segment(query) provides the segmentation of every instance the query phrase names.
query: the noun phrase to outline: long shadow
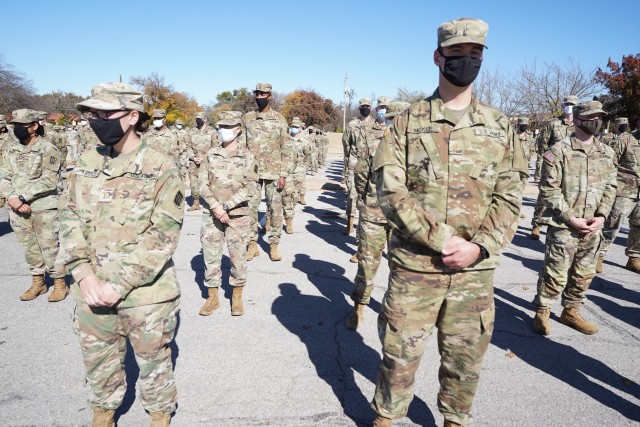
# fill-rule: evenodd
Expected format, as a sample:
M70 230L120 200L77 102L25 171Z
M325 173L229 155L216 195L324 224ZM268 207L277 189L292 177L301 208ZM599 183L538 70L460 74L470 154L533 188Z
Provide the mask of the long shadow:
M357 246L357 242L353 231L349 236L342 235L342 230L344 226L340 227L340 223L339 218L323 218L323 222L313 220L309 220L305 227L310 233L322 239L330 245L343 251L348 254L352 254L356 251L351 246ZM304 211L309 212L315 209L307 207Z
M10 233L14 231L13 230L9 222L8 216L6 220L7 221L0 221L0 237Z
M606 295L632 303L640 305L640 292L625 287L617 283L610 281L599 276L596 276L593 280L589 288L590 291L599 292Z
M511 244L519 248L524 248L540 252L544 255L544 246L541 242L530 239L527 234L520 233L520 227ZM503 252L503 256L522 262L523 266L537 273L541 270L544 263L543 259L537 259L525 257L517 254L518 253Z
M640 386L619 374L604 363L587 355L581 353L572 347L535 334L530 327L534 308L533 304L499 289L494 289L496 297L496 326L491 343L502 349L512 351L519 358L533 367L563 382L631 420L640 421L640 407L620 396L595 381L602 383L613 389L640 399ZM515 307L507 302L523 307L530 307L530 312L526 312ZM573 421L578 424L584 420L584 425L591 425L586 419ZM544 392L541 390L531 390L531 393Z
M359 426L370 426L375 415L371 409L368 400L361 392L353 375L357 373L375 384L381 356L376 351L366 345L358 332L346 330L344 324L353 307L345 297L352 292L351 282L344 277L345 270L339 266L325 261L312 259L305 254L298 254L293 263L294 267L307 274L308 279L321 292L322 296L303 295L295 284L287 283L280 284L281 295L273 303L272 312L289 331L299 337L306 347L311 361L314 365L318 376L328 384L339 401L345 414ZM422 400L416 397L410 406L408 417L415 423L425 426L435 426L435 421L429 408ZM380 303L372 299L370 307L379 313ZM375 322L368 312L366 321Z
M640 303L640 293L633 290L624 288L623 286L599 277L595 277L590 288L591 292L588 299L600 307L606 313L610 316L618 319L636 328L640 328L640 318L637 307ZM594 291L610 297L628 302L637 305L635 306L624 306L608 298L593 294Z
M205 268L202 248L198 255L194 256L191 261L191 267L195 274L195 281L199 288L201 293L201 297L204 299L208 298L208 288L204 285L205 277ZM221 263L222 275L222 283L221 288L225 291L224 297L230 299L232 290L229 284L229 278L231 266L230 260L228 256L223 254Z

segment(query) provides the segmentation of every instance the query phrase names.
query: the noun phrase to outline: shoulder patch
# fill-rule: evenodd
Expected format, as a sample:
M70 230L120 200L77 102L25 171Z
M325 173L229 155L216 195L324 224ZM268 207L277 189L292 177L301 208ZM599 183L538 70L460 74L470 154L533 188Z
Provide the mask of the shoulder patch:
M182 208L184 200L184 195L181 190L178 190L175 195L173 201L174 205L178 208Z
M46 152L43 159L43 167L50 170L57 171L60 169L60 156L58 152L52 150Z
M551 151L547 151L543 156L544 159L551 164L554 164L557 158Z

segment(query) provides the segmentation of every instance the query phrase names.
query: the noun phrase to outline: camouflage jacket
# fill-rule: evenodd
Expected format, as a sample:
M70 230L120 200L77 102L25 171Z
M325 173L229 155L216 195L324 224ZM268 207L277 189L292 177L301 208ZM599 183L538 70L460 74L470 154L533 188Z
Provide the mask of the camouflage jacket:
M8 198L13 195L18 196L22 195L30 206L32 210L36 212L58 208L58 185L60 181L61 155L55 146L47 139L40 136L37 140L26 146L18 142L10 145L4 150L0 164L0 196Z
M598 215L607 217L615 199L616 191L616 161L614 152L611 148L594 138L594 142L590 145L583 145L576 137L572 136L554 145L548 152L543 155L542 176L540 183L541 200L545 208L541 222L561 228L568 228L567 222L571 217L584 218L592 218Z
M255 191L258 178L258 167L252 154L246 147L240 146L231 151L221 146L210 149L205 158L205 166L209 178L202 184L201 195L211 210L226 203L230 209L228 212L230 216L241 216L251 214L247 203Z
M13 135L11 130L10 129L6 132L2 133L0 133L0 168L2 165L2 153L7 149L8 149L11 144L18 143L18 142Z
M358 145L357 141L364 138L365 130L371 126L374 121L371 115L370 115L365 118L360 117L356 118L349 122L347 128L343 134L342 140L344 155L344 162L346 167L350 169L354 169L357 162L358 154Z
M204 158L211 148L219 146L218 138L216 130L208 126L206 129L202 129L194 128L190 133L190 143L187 149L188 157L190 161L193 161L195 157L200 157Z
M444 105L437 90L432 96L415 104L394 119L393 123L377 150L372 170L377 171L377 192L381 207L392 229L389 245L389 261L412 270L427 272L446 272L453 271L442 263L441 253L451 236L457 236L480 245L487 250L490 257L470 265L466 270L494 269L499 265L498 253L514 236L519 218L523 185L528 173L522 150L506 116L499 111L474 99L456 125L447 120Z
M177 133L167 127L159 130L154 128L149 130L145 135L146 142L151 146L164 153L175 160L177 163L179 160L180 150Z
M172 256L177 246L183 219L184 199L183 184L171 158L151 147L144 141L132 152L112 159L112 147L101 146L84 154L67 180L67 190L62 197L65 208L60 210L60 247L57 262L64 266L74 280L70 291L76 300L82 300L78 284L83 278L94 274L102 281L110 283L123 299L119 302L118 307L142 306L170 300L180 295Z
M372 170L373 160L380 142L385 135L386 127L384 123L380 124L374 120L367 130L363 134L363 138L358 138L356 142L358 144L357 153L357 161L354 171L354 183L359 200L361 203L359 207L362 218L367 221L379 223L386 223L387 221L380 207L376 192L376 184L375 175Z
M542 155L551 147L556 143L565 139L571 135L574 131L574 124L561 117L562 118L556 118L552 120L545 126L540 134L537 144L538 146L538 153Z
M80 155L87 151L94 151L98 146L102 146L100 142L92 128L88 125L84 126L79 126L78 131L78 148Z
M612 148L616 155L618 165L617 172L617 195L625 197L635 198L639 198L640 180L640 132L636 130L630 134L626 132L620 135L612 144Z
M287 175L291 176L294 172L299 173L306 173L306 169L307 161L309 157L311 148L309 144L304 140L300 134L295 135L297 136L290 136L286 141L282 149L283 157L285 157L287 164Z
M66 171L67 158L68 148L68 144L66 132L62 131L58 131L53 129L47 129L45 134L45 138L49 140L59 151L61 156L62 170Z
M281 114L273 110L266 112L262 112L253 111L244 114L242 118L243 126L246 131L246 142L249 149L253 154L259 166L259 179L275 180L281 176L287 178L287 165L283 164L281 157L282 146L288 137L288 126L286 120Z
M520 144L523 150L525 159L528 163L530 161L533 155L536 151L536 141L532 134L528 131L524 131L526 132L521 132L517 134L520 141Z

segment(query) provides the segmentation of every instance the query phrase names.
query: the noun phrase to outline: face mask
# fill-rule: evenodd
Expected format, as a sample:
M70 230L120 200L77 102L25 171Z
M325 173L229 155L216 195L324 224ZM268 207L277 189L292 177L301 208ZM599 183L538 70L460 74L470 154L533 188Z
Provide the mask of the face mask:
M473 58L469 55L457 56L450 56L448 57L441 53L441 54L445 59L444 71L441 72L445 79L454 85L460 87L465 87L471 84L477 77L481 67L482 59Z
M570 115L572 114L573 106L571 105L566 105L562 107L565 114Z
M219 138L223 143L227 143L230 142L236 138L236 134L234 129L223 128L219 128L221 129L218 129L218 134Z
M96 119L90 119L89 124L102 144L109 146L113 146L119 142L125 134L120 123L119 119L108 120Z
M522 132L526 132L528 130L528 126L526 125L523 125L519 126L519 131Z
M183 126L179 124L175 126L180 130L184 127Z
M268 104L269 103L269 99L267 98L256 98L256 102L259 109L261 110L265 108Z
M385 122L386 126L389 127L390 127L393 121L393 119L386 119Z
M13 130L14 134L18 140L22 143L29 139L30 135L28 128L24 126L14 125L14 129Z
M290 135L293 136L297 135L299 133L299 129L297 128L291 128L290 131Z
M385 118L386 112L387 110L384 108L382 108L377 110L377 118L378 120L382 120Z
M369 116L371 112L371 108L369 107L361 107L359 110L361 115L365 117Z
M87 122L86 120L82 120L81 119L80 124L84 126L85 124L86 126Z
M626 124L622 124L618 126L618 131L621 133L623 133L627 131L628 127L628 125Z
M158 129L159 129L164 125L164 121L161 119L159 120L154 120L153 123L154 127Z
M602 124L602 120L600 119L595 119L597 120L585 121L581 121L580 125L578 125L579 128L589 135L593 135L597 134L600 129Z
M204 120L199 118L197 120L196 118L196 123L198 128L201 128L204 124Z

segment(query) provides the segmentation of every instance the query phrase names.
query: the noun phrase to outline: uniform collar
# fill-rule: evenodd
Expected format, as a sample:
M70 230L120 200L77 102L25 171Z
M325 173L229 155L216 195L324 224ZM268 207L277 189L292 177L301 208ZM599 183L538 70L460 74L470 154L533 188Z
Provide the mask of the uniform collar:
M471 102L466 112L460 119L456 127L469 127L477 125L484 125L486 121L483 113L478 109L478 102L476 98L472 97ZM445 108L444 103L441 98L437 88L432 95L432 96L427 99L430 103L430 111L431 115L430 118L432 122L446 121L444 112Z

